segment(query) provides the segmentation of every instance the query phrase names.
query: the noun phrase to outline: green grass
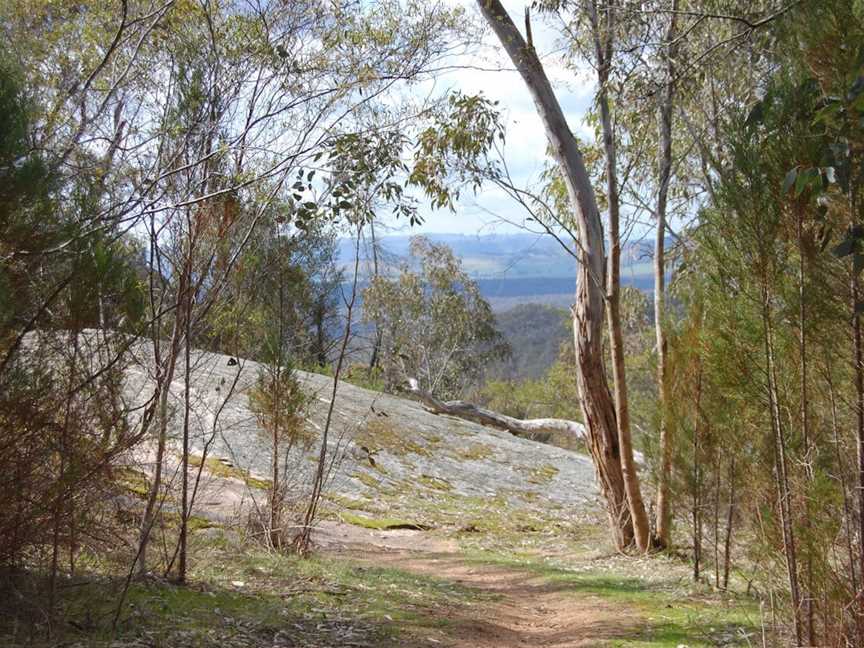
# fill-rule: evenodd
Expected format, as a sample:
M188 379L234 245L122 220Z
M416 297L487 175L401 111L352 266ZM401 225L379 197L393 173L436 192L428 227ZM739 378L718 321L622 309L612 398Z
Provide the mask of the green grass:
M455 453L457 459L470 461L486 459L493 454L493 449L488 445L480 443L473 443L466 448L457 450Z
M479 565L491 565L527 571L573 595L592 595L619 606L625 621L628 612L636 616L642 629L631 637L613 640L606 645L611 647L646 648L675 648L684 645L690 648L714 646L748 646L745 635L753 635L750 640L756 642L758 607L753 600L739 595L713 592L706 587L687 582L686 566L670 558L659 556L640 558L611 558L595 566L578 559L573 566L527 554L504 554L480 551L469 553L468 560ZM641 577L631 575L637 565L644 572Z
M556 466L549 464L545 464L537 467L520 467L519 471L526 475L528 483L538 485L543 485L547 484L558 474L559 470Z
M265 480L254 477L246 470L233 466L229 466L223 463L219 459L212 457L208 457L203 463L206 470L215 477L235 479L240 480L250 487L262 490L268 490L271 486L270 480ZM203 457L192 455L189 458L190 465L197 467L201 466Z
M148 477L143 471L130 467L121 467L116 472L115 477L119 485L129 492L141 498L146 498L149 492L149 481Z
M59 589L58 620L53 641L27 643L46 648L60 640L96 648L108 648L114 641L127 642L137 639L161 648L256 648L273 645L276 633L286 633L289 645L360 645L392 647L403 645L407 636L437 636L442 639L450 623L447 610L470 607L495 597L444 579L410 573L394 568L373 566L345 557L299 557L269 552L223 538L219 540L193 535L192 566L188 586L178 586L159 579L134 583L127 594L115 635L110 625L121 594L122 579L107 579L94 572L77 576L73 587L65 584ZM7 582L0 585L0 645L11 646L24 641L29 632L23 605L6 590ZM41 574L23 572L14 584L14 592L28 592L27 601L45 597L47 579ZM29 614L38 627L44 617L36 607Z
M425 474L423 474L418 477L417 481L427 488L434 490L446 492L452 490L453 486L447 479Z
M344 522L365 528L378 530L395 529L403 529L428 530L429 526L408 520L399 518L374 518L358 515L344 511L338 515Z

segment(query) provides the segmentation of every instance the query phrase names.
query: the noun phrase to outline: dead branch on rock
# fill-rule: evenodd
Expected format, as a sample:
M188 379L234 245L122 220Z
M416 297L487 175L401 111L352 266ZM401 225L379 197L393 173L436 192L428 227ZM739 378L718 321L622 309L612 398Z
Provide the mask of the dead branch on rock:
M420 399L427 411L436 414L444 414L471 421L482 425L504 430L519 436L530 436L546 433L564 433L585 440L585 428L581 423L563 419L550 418L528 419L519 419L498 413L461 400L447 401L441 401L430 393L420 388L419 383L416 378L408 378L408 390Z

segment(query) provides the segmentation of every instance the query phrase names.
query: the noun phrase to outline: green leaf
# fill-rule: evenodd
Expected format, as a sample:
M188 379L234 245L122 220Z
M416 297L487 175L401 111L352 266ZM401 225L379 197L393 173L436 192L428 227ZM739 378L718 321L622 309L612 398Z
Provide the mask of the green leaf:
M790 170L786 175L783 182L782 189L782 193L784 194L788 193L791 188L795 184L798 173L797 167Z
M798 174L795 183L795 196L798 197L807 189L817 186L817 182L821 182L821 175L817 168L809 168Z

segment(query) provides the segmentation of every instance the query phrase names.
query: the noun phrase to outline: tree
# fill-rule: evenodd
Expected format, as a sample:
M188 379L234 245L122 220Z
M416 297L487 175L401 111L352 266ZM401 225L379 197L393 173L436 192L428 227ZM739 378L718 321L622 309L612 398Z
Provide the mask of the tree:
M498 0L478 0L478 6L530 90L550 143L551 151L559 166L571 207L575 213L578 226L577 255L579 260L576 300L573 310L574 339L576 350L577 380L589 444L607 506L607 511L616 546L624 550L634 541L634 523L627 496L627 487L622 466L622 452L630 455L624 458L624 465L633 466L632 447L621 447L614 404L608 387L602 348L602 329L604 314L604 289L605 283L603 229L593 188L575 137L569 127L532 43L525 41ZM635 473L631 473L631 490Z
M309 399L303 390L284 345L281 327L277 326L278 333L269 336L267 361L250 396L250 408L255 412L262 430L265 434L271 455L271 471L269 477L267 512L260 521L268 547L282 551L290 545L291 536L287 531L286 503L291 481L288 464L291 451L295 446L306 447L312 440L306 428L305 409Z
M461 263L446 246L433 243L424 237L415 237L410 241L410 261L420 267L415 272L407 263L395 279L380 275L374 278L363 294L363 314L365 320L377 322L382 332L381 362L391 389L403 384L406 376L417 379L421 389L450 398L463 394L468 387L476 384L487 362L506 353L506 347L495 327L495 320L488 303L482 297L476 284L461 267Z

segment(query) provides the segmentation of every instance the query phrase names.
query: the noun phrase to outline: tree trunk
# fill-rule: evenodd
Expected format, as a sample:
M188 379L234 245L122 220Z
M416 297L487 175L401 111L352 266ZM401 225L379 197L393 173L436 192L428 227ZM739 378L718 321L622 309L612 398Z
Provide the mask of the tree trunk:
M471 421L479 424L504 430L517 435L530 436L542 433L553 432L564 433L582 440L586 439L585 429L583 425L574 421L550 418L534 419L518 419L491 411L460 400L452 401L442 401L420 387L418 379L408 378L408 390L420 399L427 410L435 414L443 414Z
M374 340L369 363L369 371L370 377L373 370L378 366L380 350L383 338L380 323L376 320L374 323L375 327ZM377 244L374 226L374 218L370 220L370 230L372 250L373 268L373 278L379 277L379 269L377 249Z
M855 434L857 449L857 480L852 481L851 488L858 491L858 560L859 589L855 592L854 615L859 644L864 643L864 350L862 346L861 315L859 311L861 300L859 276L853 266L850 273L850 309L852 314L851 323L852 328L856 419ZM850 213L854 215L858 213L858 192L851 188L848 194ZM850 227L856 225L853 217ZM852 571L853 583L855 570L853 566Z
M279 470L280 428L281 388L281 365L271 372L271 383L272 395L271 404L273 417L272 424L272 457L269 522L267 531L269 535L269 541L272 548L282 549L281 535L281 490L279 484L280 477Z
M858 570L861 589L856 593L859 601L856 617L864 617L864 348L862 348L862 336L860 316L858 312L858 305L860 301L860 289L857 276L853 271L851 280L852 296L854 355L856 411L856 425L858 489L858 535L859 541Z
M726 522L724 549L723 588L724 590L728 589L731 558L731 550L735 505L735 459L733 455L730 461L729 474L729 495Z
M720 536L720 469L721 465L719 456L715 448L715 457L714 466L715 478L714 489L713 512L713 534L714 574L715 588L720 589L720 562L719 558Z
M560 168L578 223L578 258L576 302L572 309L576 358L577 383L590 448L599 480L600 489L607 502L607 511L616 546L621 550L632 544L634 537L633 524L626 497L614 405L607 384L602 349L602 330L604 314L604 253L602 225L594 193L581 153L532 44L526 43L499 0L477 0L480 11L493 30L529 89L542 122L553 153Z
M809 411L807 347L806 324L807 312L805 300L806 259L805 260L803 211L799 205L797 209L797 242L799 258L798 277L799 301L800 403L800 413L805 471L808 483L812 484L814 476L811 461ZM815 626L815 610L813 594L813 583L814 579L812 555L813 551L807 531L811 514L809 504L809 497L804 497L804 513L805 573L806 589L803 593L806 633L809 645L817 646Z
M702 373L701 362L697 366L696 389L696 405L695 409L696 415L694 423L693 442L693 484L692 507L693 539L693 581L698 583L700 576L701 545L702 533L700 510L701 506L701 482L700 459L700 448L699 444L702 419L701 412Z
M654 545L665 548L669 546L671 535L671 479L673 448L673 431L666 410L670 403L668 378L665 295L665 238L667 215L668 193L672 168L672 120L674 100L674 67L677 50L676 29L678 1L674 0L666 40L666 78L659 110L659 180L656 211L657 218L654 257L654 313L657 359L658 409L660 413L659 438L661 463L658 475L656 502L657 518Z
M611 62L615 15L613 2L606 3L605 12L605 29L601 30L595 1L590 6L590 15L598 74L598 97L606 162L607 195L609 224L609 253L607 261L606 312L612 361L613 386L618 440L621 451L621 467L630 515L632 520L636 547L639 551L648 551L650 544L650 527L641 493L637 469L633 460L632 440L620 311L620 205L618 184L616 143L608 99L608 81Z
M184 411L182 441L181 476L181 524L179 538L179 557L177 582L181 584L186 583L188 526L189 515L188 482L190 439L191 387L192 374L191 367L191 314L193 297L191 293L186 296L185 302L184 325L185 330L184 367ZM191 251L190 249L188 264L191 264ZM187 265L187 284L189 270Z
M153 482L150 487L139 531L139 540L136 558L139 576L147 572L147 551L151 533L157 512L167 443L168 411L168 401L180 350L180 342L182 338L182 324L179 317L175 317L169 349L169 354L162 367L158 366L161 362L158 347L160 343L157 327L159 320L155 320L152 341L157 365L157 392L158 402L157 411L158 433ZM185 298L187 287L185 280L185 273L181 273L181 279L175 306L178 311L183 309L181 300Z
M770 310L770 298L767 285L767 279L763 279L762 302L766 362L767 390L771 422L775 449L775 475L785 554L796 641L796 645L802 645L801 602L797 565L797 560L787 466L787 452L785 435L780 407L777 383L773 335L773 327Z

